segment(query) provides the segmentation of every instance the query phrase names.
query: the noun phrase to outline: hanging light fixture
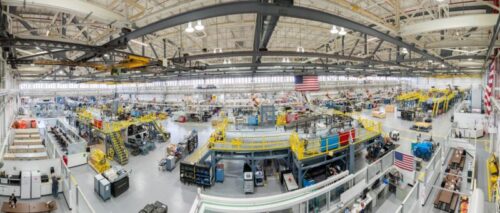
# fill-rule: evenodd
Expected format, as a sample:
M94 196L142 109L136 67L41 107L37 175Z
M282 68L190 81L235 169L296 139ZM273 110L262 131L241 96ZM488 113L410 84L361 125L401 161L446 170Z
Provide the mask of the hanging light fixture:
M227 59L224 59L223 64L228 64L228 63Z
M339 33L339 32L336 26L334 25L333 25L331 30L330 31L331 34L335 34Z
M190 33L194 32L195 29L192 27L192 23L190 22L189 21L188 26L185 30L185 32Z
M337 33L342 36L343 36L347 34L347 33L344 28L345 27L341 27L341 30Z
M200 31L204 30L204 24L203 26L200 19L199 21L198 19L197 24L194 28L198 31Z
M297 52L303 53L304 52L304 48L302 46L298 46L300 47L297 47Z
M227 64L231 64L232 63L230 59L227 59Z
M222 48L214 48L213 53L222 53Z
M406 55L407 53L408 55L408 50L406 48L402 48L401 51L401 53Z

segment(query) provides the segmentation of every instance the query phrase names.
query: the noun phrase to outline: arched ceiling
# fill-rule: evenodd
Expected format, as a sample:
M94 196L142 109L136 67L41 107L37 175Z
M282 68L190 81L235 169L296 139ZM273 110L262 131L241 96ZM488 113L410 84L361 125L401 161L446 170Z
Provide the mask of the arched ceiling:
M92 0L88 1L68 0L2 0L2 12L6 15L7 31L11 38L4 37L0 41L1 46L13 48L16 59L34 60L103 61L102 54L109 54L116 62L128 53L161 59L168 58L171 64L163 69L150 69L124 74L118 79L149 78L153 80L173 78L180 75L202 77L208 73L212 75L258 75L262 73L283 73L312 72L325 74L380 75L397 75L402 76L425 75L443 72L450 73L466 73L482 71L491 39L498 19L498 5L495 1L425 0L331 0L288 0L261 1L269 5L255 13L250 7L233 9L250 12L233 13L221 9L224 4L244 5L245 1L197 0ZM72 69L66 66L45 66L36 68L20 63L16 72L22 80L31 81L53 79L84 81L97 79L110 80L117 77L88 68L79 67ZM208 17L201 20L205 30L190 33L184 32L189 20L195 27L198 17ZM352 22L364 27L344 28L348 33L344 36L330 33L333 24L341 26L353 26ZM341 19L331 19L327 16L307 16L312 13L286 13L292 11L313 11L318 14L327 14ZM154 23L162 20L170 27L151 30ZM276 5L282 8L273 12L271 7ZM14 45L13 38L25 43ZM68 44L69 46L54 45L54 43ZM303 54L296 50L303 47ZM340 20L337 24L329 20ZM257 0L249 3L260 4Z

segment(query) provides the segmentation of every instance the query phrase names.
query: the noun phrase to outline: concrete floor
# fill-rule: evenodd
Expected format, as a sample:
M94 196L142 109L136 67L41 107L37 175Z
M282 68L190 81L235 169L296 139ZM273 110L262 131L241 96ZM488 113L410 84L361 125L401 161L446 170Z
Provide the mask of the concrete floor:
M130 158L128 163L124 168L130 171L130 190L118 197L104 202L93 192L93 177L96 173L87 165L73 168L72 172L86 196L97 212L137 212L148 203L152 203L158 200L169 206L169 212L187 212L195 199L197 188L193 186L183 185L179 179L179 167L171 172L158 171L157 163L165 154L166 144L157 144L157 149L145 156L134 156ZM370 111L366 110L361 113L368 118L383 121L383 129L387 132L394 129L399 130L401 134L398 150L406 153L410 153L411 142L415 141L418 134L421 134L424 139L432 136L435 141L443 141L451 126L450 120L451 112L441 115L433 120L433 130L429 133L420 133L409 129L413 122L406 121L396 118L395 113L388 113L386 119L378 119L370 116ZM241 171L243 162L233 161L224 161L226 174L224 183L217 183L203 193L236 197L250 197L277 194L284 192L276 177L268 177L265 187L256 187L256 194L246 195L242 193L242 176ZM213 129L209 123L193 123L181 124L173 122L165 122L166 129L171 132L171 143L179 143L191 129L196 129L199 134L200 146L206 142ZM391 212L398 203L395 197L380 206L377 212ZM356 162L357 169L363 168L367 164L365 160Z
M178 165L172 172L158 170L158 163L166 154L167 143L157 144L157 149L144 156L130 156L128 164L123 167L130 172L130 187L128 191L116 198L112 198L103 202L93 190L93 177L96 173L90 166L85 165L70 169L74 175L79 185L96 212L122 213L126 209L126 212L137 212L147 204L159 201L167 204L169 208L169 212L188 212L196 196L197 188L195 187L182 184L179 179L179 169ZM179 143L193 128L198 131L200 146L206 142L212 130L211 125L189 124L181 124L173 122L164 122L163 124L171 133L171 143Z

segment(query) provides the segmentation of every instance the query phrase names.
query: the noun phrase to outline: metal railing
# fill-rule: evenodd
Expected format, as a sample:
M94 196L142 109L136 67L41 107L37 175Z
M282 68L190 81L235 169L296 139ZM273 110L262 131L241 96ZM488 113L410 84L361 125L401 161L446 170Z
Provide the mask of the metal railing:
M269 212L293 209L299 212L310 212L311 208L318 212L332 212L341 210L342 207L334 204L337 200L339 190L342 191L360 182L364 182L367 186L373 184L375 181L394 168L393 164L394 150L387 154L387 155L354 174L349 174L345 171L338 175L329 178L314 185L293 191L270 196L251 198L234 198L203 194L200 188L198 194L190 210L190 213L217 212L236 212L242 210L246 212ZM399 208L403 209L415 203L414 197L414 193L418 191L414 189L409 194L403 203ZM378 171L370 176L368 170L376 168Z

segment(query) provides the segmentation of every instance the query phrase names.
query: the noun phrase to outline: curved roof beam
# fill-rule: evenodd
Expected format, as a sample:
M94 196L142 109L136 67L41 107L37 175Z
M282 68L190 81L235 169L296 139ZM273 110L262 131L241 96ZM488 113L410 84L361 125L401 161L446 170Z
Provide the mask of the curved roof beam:
M447 18L436 19L428 21L421 22L413 24L405 25L401 26L401 35L404 36L413 35L430 32L444 30L460 28L481 27L490 27L494 26L498 17L498 14L477 14L473 15L465 15Z
M90 13L92 13L90 17L93 19L101 21L107 23L114 21L125 21L125 17L120 14L95 4L88 1L74 0L28 0L30 1L22 0L2 0L4 5L15 6L45 8L53 10L58 9L71 14L77 13L84 17Z
M436 61L443 61L441 58L427 53L427 51L417 48L412 44L404 42L400 39L391 36L387 34L348 19L332 14L321 11L308 8L293 6L283 6L266 3L252 2L245 1L243 2L234 2L214 5L189 11L166 18L150 24L119 37L105 44L104 47L109 48L114 48L118 46L125 45L132 39L136 38L162 30L183 24L194 20L211 18L221 16L250 13L257 13L265 15L278 16L284 16L303 19L337 25L375 37L403 48L403 47L426 58ZM84 60L93 57L88 55L80 59Z

